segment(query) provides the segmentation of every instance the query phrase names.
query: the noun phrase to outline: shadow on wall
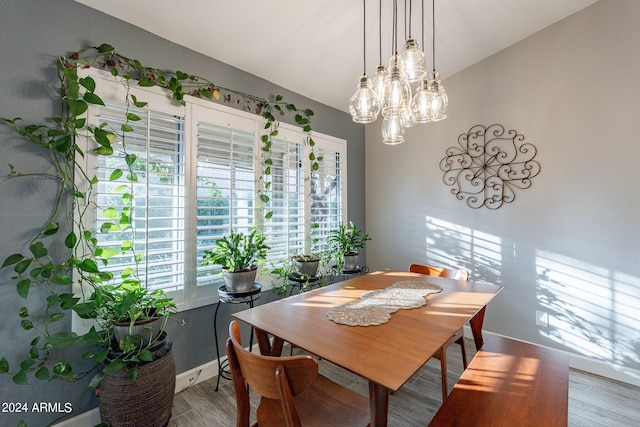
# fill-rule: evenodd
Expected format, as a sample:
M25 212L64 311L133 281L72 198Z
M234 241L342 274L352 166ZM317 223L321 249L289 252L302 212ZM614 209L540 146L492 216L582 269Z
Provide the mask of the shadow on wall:
M625 366L638 366L640 362L640 319L638 315L640 279L623 273L587 263L577 259L539 250L536 255L537 298L540 305L547 308L553 316L546 336L555 341L561 343L579 354Z
M540 335L577 354L614 364L637 368L640 364L640 317L638 313L640 305L640 278L558 254L536 249L534 259L535 264L536 310L549 313L549 328L539 328ZM432 217L426 217L427 237L427 258L430 263L457 268L465 268L472 272L471 280L503 285L503 253L517 253L513 247L506 248L500 237ZM518 264L525 265L527 261L519 260Z

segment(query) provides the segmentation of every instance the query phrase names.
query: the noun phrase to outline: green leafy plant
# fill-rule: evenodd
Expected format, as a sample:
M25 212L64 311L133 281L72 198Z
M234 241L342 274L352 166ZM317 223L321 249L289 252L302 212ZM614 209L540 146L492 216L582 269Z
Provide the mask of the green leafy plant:
M239 232L231 231L229 236L225 236L216 240L216 247L212 250L204 250L204 256L205 262L201 265L220 265L226 270L233 272L251 269L254 266L263 262L266 257L269 246L265 244L265 237L254 229L251 233L247 234Z
M277 114L284 115L285 111L294 112L296 124L300 126L306 134L305 141L310 150L308 156L310 167L310 173L318 171L320 167L320 163L323 159L323 156L317 156L314 149L315 143L311 135L312 130L310 120L314 113L311 109L299 110L294 104L283 102L282 95L276 95L274 103L265 103L261 104L264 108L261 113L266 120L264 127L266 133L261 136L262 147L261 151L264 167L263 175L261 178L262 187L258 191L261 202L264 204L264 217L268 220L272 218L274 211L270 209L271 189L271 168L273 164L272 153L273 138L279 134L278 128L279 124L273 112L274 109Z
M294 261L303 262L309 262L318 261L320 260L320 256L313 254L296 254L291 257Z
M111 325L118 321L132 321L155 316L164 318L175 311L175 305L163 292L147 290L138 278L137 266L145 257L135 249L134 204L134 185L138 180L137 171L144 160L127 151L125 140L134 127L130 124L141 119L132 110L146 107L146 103L128 92L131 86L164 88L176 102L183 103L186 95L243 105L245 109L263 115L267 121L265 128L270 130L262 142L267 145L276 134L278 123L272 111L295 113L295 120L307 134L307 144L313 148L309 118L314 114L311 110L300 110L278 97L272 101L219 86L206 79L180 71L171 71L148 67L138 61L119 54L110 44L89 47L58 59L57 66L61 88L60 113L45 124L24 124L20 117L0 119L28 141L40 147L51 155L54 172L43 174L19 171L9 163L9 179L46 177L57 183L57 192L48 220L26 245L24 253L14 253L5 259L0 268L12 268L17 294L27 300L33 287L47 287L46 298L41 304L30 304L42 308L32 312L25 306L18 308L20 326L33 336L26 346L24 359L16 365L10 364L6 357L0 358L0 374L12 375L15 384L28 384L30 377L45 381L58 380L74 382L95 371L91 385L96 386L104 374L128 367L132 376L136 375L135 364L145 362L149 355L144 347L114 344ZM128 184L118 186L116 191L121 200L119 209L97 206L108 219L99 230L94 230L88 214L97 207L92 193L99 180L82 169L85 156L112 156L116 141L125 153L126 166L113 171L108 180L115 182L124 177ZM113 129L103 123L96 126L91 126L84 115L91 105L104 105L93 78L80 76L77 70L91 67L106 70L126 87L124 119L119 128ZM56 360L57 350L73 345L87 348L82 357L95 361L96 366L84 372L76 372L66 359ZM69 331L57 332L53 325L73 311L85 318L94 319L98 325L82 335ZM113 257L120 254L132 256L136 263L116 277L106 268ZM126 234L119 250L99 245L99 233L109 234L114 232ZM270 147L265 145L262 152L266 175L270 163ZM77 137L89 138L89 151L85 152L78 144ZM318 170L318 160L311 150L311 170ZM269 201L268 188L262 188L260 197L265 203ZM262 257L263 241L258 240L258 255ZM60 242L64 243L66 251L59 251ZM72 290L74 284L80 289L79 293Z
M291 295L295 292L303 292L327 285L330 281L330 275L327 270L326 265L320 256L313 254L297 254L287 259L277 267L271 269L270 274L275 278L272 282L272 290L280 295ZM302 272L297 264L299 262L314 262L319 261L319 265L317 273L313 276L309 274Z
M328 238L328 248L325 255L328 259L337 261L337 271L342 270L345 255L355 255L359 254L359 250L366 246L366 242L372 240L363 230L358 229L352 221L347 224L340 224L337 229L330 230Z
M113 372L123 369L129 369L129 375L134 381L137 376L137 364L153 361L153 356L150 349L160 337L170 316L177 315L177 307L171 298L162 290L151 290L142 287L137 284L120 284L95 287L91 295L87 298L73 306L73 310L82 318L95 320L101 330L99 334L98 346L105 349L97 356L98 360L105 364L105 369L98 372L91 380L89 387L97 387L106 373ZM133 325L149 320L158 320L159 325L148 342L144 342L141 337L134 332ZM118 338L114 329L120 325L128 331Z

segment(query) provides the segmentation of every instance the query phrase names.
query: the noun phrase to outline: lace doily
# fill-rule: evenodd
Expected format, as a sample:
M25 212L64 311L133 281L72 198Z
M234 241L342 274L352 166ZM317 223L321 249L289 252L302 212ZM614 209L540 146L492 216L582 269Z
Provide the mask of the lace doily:
M386 322L391 318L391 314L400 309L409 309L424 306L427 302L426 298L429 294L441 292L442 288L437 285L415 281L400 281L385 289L365 292L359 300L333 307L328 310L327 317L334 322L351 326L365 326L378 325Z

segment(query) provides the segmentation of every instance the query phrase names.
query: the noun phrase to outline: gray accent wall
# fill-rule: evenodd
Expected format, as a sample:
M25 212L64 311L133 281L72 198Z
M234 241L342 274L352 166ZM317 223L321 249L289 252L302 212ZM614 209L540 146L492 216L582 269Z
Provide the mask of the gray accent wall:
M371 269L389 268L406 270L410 263L432 263L470 269L472 279L500 284L505 288L488 307L485 330L571 352L573 366L596 367L604 374L638 384L640 379L640 181L638 162L640 158L640 3L636 0L602 0L443 81L450 100L449 117L443 121L409 128L405 144L389 147L381 143L379 123L366 129L366 203L367 231L375 238L368 246L368 262ZM496 210L470 208L451 193L452 186L445 185L439 164L448 148L458 146L458 136L478 124L487 126L496 123L519 132L537 148L541 171L528 190L516 190L516 200ZM549 315L549 327L536 326L537 310Z
M0 117L22 117L26 122L39 123L59 113L59 85L56 68L57 57L93 45L109 42L120 53L154 67L183 71L205 77L217 84L266 98L279 94L297 106L312 109L315 113L312 123L314 130L348 140L348 210L350 219L365 226L364 201L364 127L353 124L348 114L290 92L269 82L170 42L97 11L69 0L44 1L32 0L0 0ZM46 221L57 188L51 181L40 178L7 179L9 162L19 171L50 172L51 160L46 153L17 136L8 126L0 125L0 231L2 238L0 261L12 253L25 251L29 240ZM170 329L178 374L216 359L212 327L215 305L192 310L183 313L186 325L179 329L172 323ZM29 301L24 301L16 294L15 283L10 279L11 269L0 270L0 357L5 356L12 364L25 352L33 335L20 329L17 309L25 304L31 311L38 310L38 303L46 294L46 289L32 289ZM98 405L93 391L85 388L90 376L77 384L45 383L34 380L30 386L13 385L10 376L0 374L0 402L25 402L31 405L38 402L80 403L69 416L75 416ZM11 426L23 418L31 427L47 425L63 414L47 413L0 413L0 425ZM239 306L222 305L218 319L220 343L223 347L231 311L244 308ZM176 9L176 25L188 25L188 16ZM78 353L69 350L55 356L78 360ZM55 326L59 331L71 329L68 318ZM259 302L263 303L275 297L266 291ZM269 50L268 39L260 42ZM224 40L212 40L211 43L224 43ZM292 117L285 117L284 122L292 122ZM345 94L346 105L350 94Z

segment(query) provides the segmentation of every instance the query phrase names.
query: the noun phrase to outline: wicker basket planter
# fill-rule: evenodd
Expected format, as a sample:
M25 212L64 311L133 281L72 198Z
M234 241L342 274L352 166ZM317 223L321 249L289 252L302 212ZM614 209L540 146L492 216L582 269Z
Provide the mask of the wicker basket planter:
M107 374L101 382L98 395L100 400L100 414L102 422L111 427L129 427L133 426L160 427L167 425L171 417L175 387L176 369L170 341L164 332L165 337L150 349L154 354L154 361L138 366L138 373L136 381L130 380L128 371L124 370L113 373Z

